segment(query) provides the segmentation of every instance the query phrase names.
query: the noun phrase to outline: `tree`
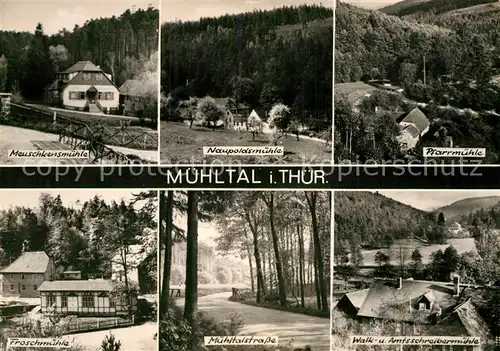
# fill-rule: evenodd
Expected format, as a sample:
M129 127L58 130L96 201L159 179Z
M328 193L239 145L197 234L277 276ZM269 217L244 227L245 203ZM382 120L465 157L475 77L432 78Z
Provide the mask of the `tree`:
M390 260L389 256L384 253L380 251L376 251L378 252L375 255L375 262L380 266L387 264Z
M160 306L159 311L161 319L168 313L171 273L171 263L173 239L172 235L173 227L173 191L169 191L167 194L167 198L165 200L165 192L160 191L159 196L160 226L160 247L163 251L164 249L163 262L162 287L160 299ZM163 223L163 218L165 218L165 226Z
M414 278L418 278L420 275L423 269L422 256L419 249L415 248L412 253L411 256L411 271L413 275Z
M1 55L0 58L0 91L6 91L7 89L8 68L8 61L5 55Z
M250 115L248 118L247 123L247 127L249 132L252 133L252 141L255 141L255 138L256 134L261 133L263 129L263 123L259 116L255 115Z
M254 99L255 91L255 85L254 81L250 78L236 76L231 79L231 84L233 91L233 95L236 101L236 102L253 103Z
M196 191L189 191L187 195L187 233L186 268L186 287L185 296L184 317L195 331L196 329L197 302L198 272L198 199L199 193Z
M214 99L208 96L199 100L198 105L198 112L210 127L210 124L215 131L217 125L216 123L225 115Z
M405 62L401 64L399 72L399 80L400 84L404 87L408 87L415 83L417 74L417 67L416 65L412 63Z
M283 131L287 129L289 125L291 120L290 109L286 105L278 103L278 104L274 105L271 110L269 114L270 117L268 122L271 127L275 127L278 130Z
M278 88L272 84L267 82L263 85L261 92L259 101L262 108L266 111L266 115L271 109L271 108L281 100Z
M39 99L43 96L44 88L50 81L52 77L52 63L50 59L49 49L47 43L47 38L44 34L42 25L39 23L36 28L34 36L28 49L25 70L21 83L21 93L25 98L34 100Z

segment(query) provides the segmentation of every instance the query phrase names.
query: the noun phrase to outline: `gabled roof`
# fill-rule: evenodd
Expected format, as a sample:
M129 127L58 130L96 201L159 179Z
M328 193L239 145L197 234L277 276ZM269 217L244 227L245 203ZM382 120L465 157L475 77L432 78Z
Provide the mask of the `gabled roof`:
M443 310L453 307L458 303L459 297L454 295L453 288L453 284L449 283L427 281L405 280L402 281L402 288L398 290L398 283L394 280L377 279L371 286L364 302L358 312L358 316L362 317L383 318L386 314L390 314L392 310L396 310L401 307L393 305L399 299L408 306L424 295L432 292L435 297L435 301ZM421 316L413 316L409 312L407 317L410 321Z
M80 291L84 292L89 291L104 291L108 292L113 290L113 285L111 281L105 280L61 280L59 281L44 281L38 289L38 291L51 292L63 292Z
M415 138L419 137L421 132L418 129L414 124L409 124L403 127L402 132L406 132L412 136L414 138Z
M400 122L403 122L413 124L416 126L419 131L419 135L426 129L430 126L430 122L429 121L423 112L417 107L416 107Z
M249 116L248 118L250 119L251 118L256 118L260 120L260 118L255 110L252 110L252 111Z
M31 252L25 252L7 267L2 270L1 273L46 273L50 260L46 253L42 251L33 251Z
M365 289L353 292L352 292L345 295L350 301L353 306L359 310L366 298L370 289Z
M115 85L106 74L102 73L102 79L100 80L95 79L94 75L91 75L90 79L85 81L85 77L84 72L80 72L69 81L66 85L66 86L71 85L97 85L95 86L104 85Z
M59 73L66 73L85 72L103 72L100 68L89 61L79 61L64 71Z

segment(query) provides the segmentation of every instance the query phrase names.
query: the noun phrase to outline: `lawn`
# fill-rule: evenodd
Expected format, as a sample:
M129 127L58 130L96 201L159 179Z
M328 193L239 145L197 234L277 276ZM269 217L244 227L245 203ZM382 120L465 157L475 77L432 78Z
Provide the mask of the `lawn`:
M234 131L222 130L213 131L203 127L194 127L190 129L188 125L182 123L162 122L160 131L161 163L178 164L199 164L199 163L216 165L229 164L331 164L332 158L331 144L310 139L302 138L298 142L294 135L283 139L283 144L285 155L281 156L203 156L203 146L270 146L272 137L268 134L259 134L253 142L251 133Z

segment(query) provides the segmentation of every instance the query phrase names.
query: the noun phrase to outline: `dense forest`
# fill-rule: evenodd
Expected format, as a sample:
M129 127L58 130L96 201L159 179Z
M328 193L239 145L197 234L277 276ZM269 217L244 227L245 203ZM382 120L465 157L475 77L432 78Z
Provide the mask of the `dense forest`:
M330 219L331 197L329 192L202 192L192 191L186 192L169 191L160 195L162 263L160 307L160 350L176 350L199 349L205 335L237 335L245 321L245 316L231 315L228 321L218 320L207 311L198 311L198 286L204 279L204 271L198 272L198 222L207 221L216 224L220 235L216 238L217 252L248 259L251 274L249 291L230 297L232 301L276 309L329 317L328 297L330 237ZM183 309L168 296L172 280L172 244L180 241L186 241L185 303ZM187 229L182 230L174 224L173 218L185 217ZM227 346L228 350L243 350L238 346ZM280 350L291 350L288 345L279 345ZM261 350L269 348L260 346L250 350Z
M405 0L407 1L401 1L395 4L382 8L380 11L388 14L400 16L405 16L415 14L432 12L434 14L439 14L451 11L465 8L477 5L486 4L497 2L497 0L440 0L418 1Z
M332 102L333 9L324 7L303 5L296 7L285 7L269 11L258 11L236 15L228 15L216 18L204 18L196 22L185 22L165 23L162 28L162 91L176 101L186 100L190 97L234 97L237 102L246 103L263 115L267 115L271 106L277 102L281 102L291 107L293 113L297 119L313 128L327 129L331 124ZM168 112L161 117L169 119Z
M386 93L384 98L379 94L376 101L372 101L372 108L355 113L344 95L336 94L335 115L335 155L339 160L372 159L379 161L413 158L422 159L421 154L401 154L396 138L400 133L395 119L404 112L408 112L418 104L431 122L431 132L427 133L414 150L420 150L422 146L445 146L450 137L454 144L463 147L487 147L488 151L485 162L492 163L497 161L500 150L498 139L498 117L500 102L500 87L495 77L500 71L500 9L481 12L468 12L451 15L428 12L409 17L390 16L378 11L371 11L340 3L336 11L335 81L340 83L386 79L403 88L404 94ZM379 107L379 113L374 112L373 106Z
M0 264L4 267L21 255L23 248L27 251L44 251L53 259L56 266L64 269L81 271L83 278L101 277L111 278L110 260L117 252L132 244L142 245L146 253L156 257L156 233L155 204L147 199L147 194L140 193L130 202L107 202L96 196L74 207L63 205L60 195L54 197L48 194L41 194L37 208L17 207L0 211ZM156 282L156 262L152 262L150 267L150 277Z
M43 33L43 24L33 24L33 33L6 31L0 31L0 91L19 92L27 99L39 99L42 95L44 87L51 82L56 72L66 69L78 61L88 60L99 66L107 73L111 73L115 82L119 87L126 79L134 78L140 74L143 65L158 49L159 10L152 8L146 10L140 9L133 12L128 10L119 16L114 16L110 18L90 19L82 26L75 25L73 29L62 28L57 34L49 36Z

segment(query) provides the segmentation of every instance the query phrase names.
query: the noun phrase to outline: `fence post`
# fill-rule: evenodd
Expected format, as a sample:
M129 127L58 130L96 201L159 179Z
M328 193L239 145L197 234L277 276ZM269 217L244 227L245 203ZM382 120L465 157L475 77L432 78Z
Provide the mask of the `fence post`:
M55 127L57 119L57 114L55 110L53 113L53 123Z
M97 321L97 329L99 329L100 320L98 318Z

